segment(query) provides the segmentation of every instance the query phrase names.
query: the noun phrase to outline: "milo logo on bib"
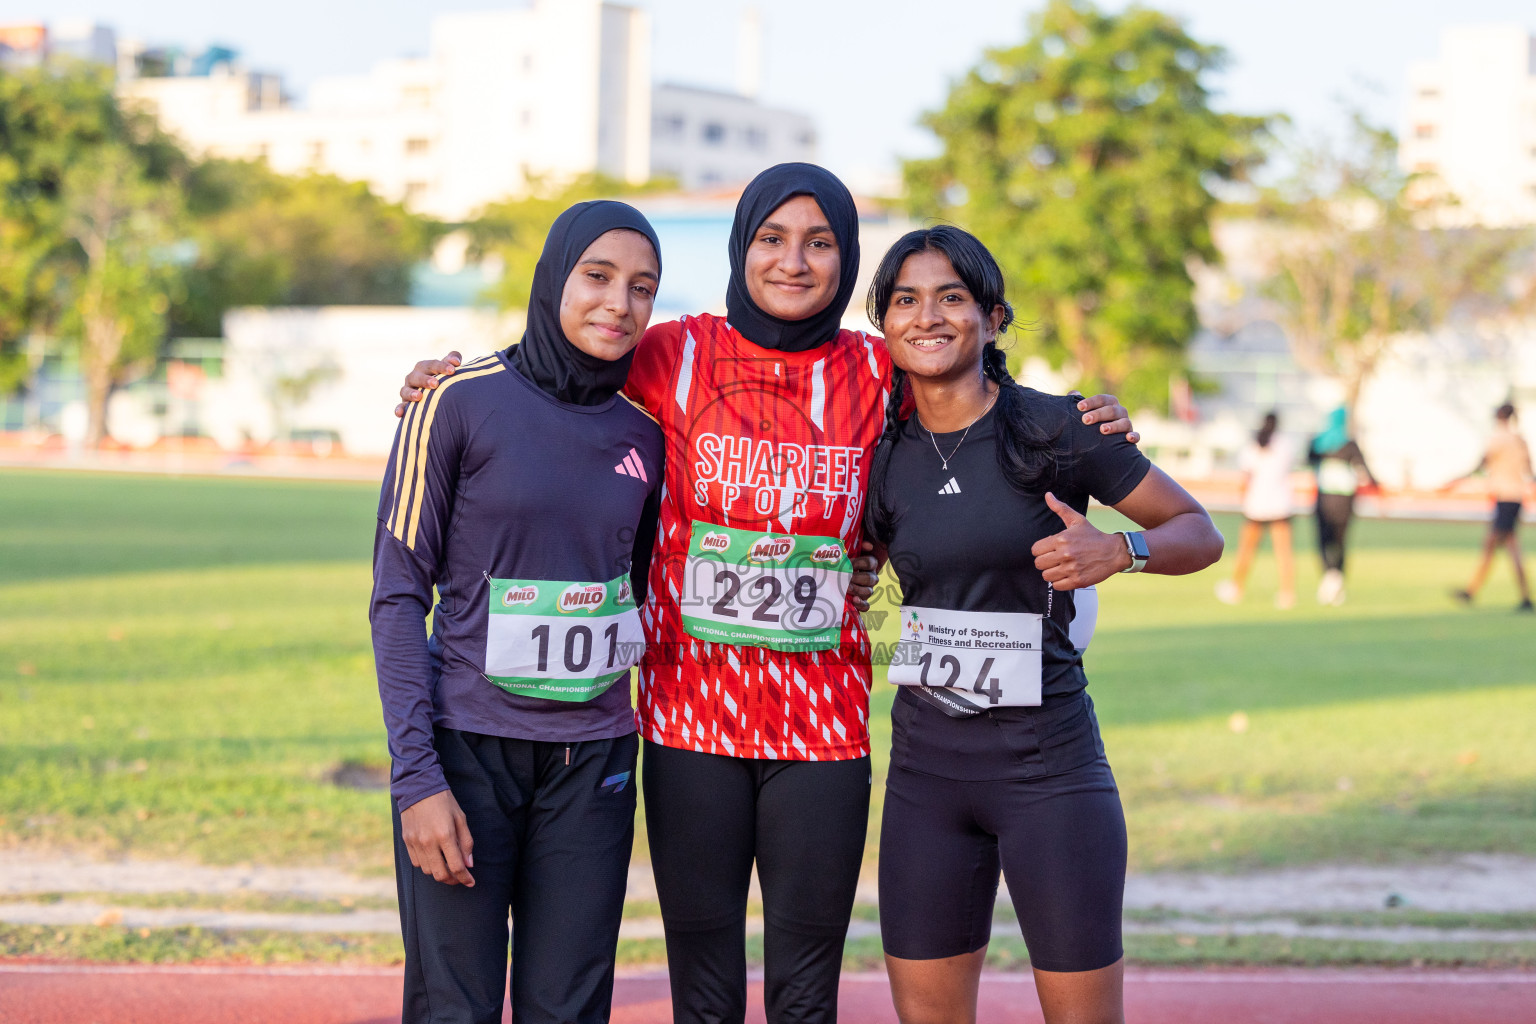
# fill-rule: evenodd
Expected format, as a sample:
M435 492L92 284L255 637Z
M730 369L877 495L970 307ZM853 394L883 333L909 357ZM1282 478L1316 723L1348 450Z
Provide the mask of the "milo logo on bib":
M700 539L700 548L705 551L722 553L729 550L731 542L729 537L723 533L709 532Z
M559 599L558 608L561 613L594 612L604 604L607 599L607 588L600 584L575 584L564 590Z
M779 537L764 536L753 543L748 551L747 561L753 563L784 562L796 546L794 538L789 536Z
M539 589L534 586L524 586L508 589L502 596L502 605L509 608L532 604L539 598Z
M834 543L821 546L811 553L811 562L826 564L842 562L844 552L841 544Z

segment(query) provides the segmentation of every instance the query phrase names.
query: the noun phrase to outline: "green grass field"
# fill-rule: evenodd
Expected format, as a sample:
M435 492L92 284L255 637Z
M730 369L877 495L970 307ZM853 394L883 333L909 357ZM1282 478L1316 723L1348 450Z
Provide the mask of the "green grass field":
M206 862L324 863L375 873L390 868L387 795L333 785L331 774L345 762L382 766L387 758L372 669L366 614L375 488L364 485L0 471L0 844L193 858ZM1346 607L1320 609L1305 599L1317 579L1307 526L1300 528L1303 601L1290 613L1273 610L1273 562L1263 555L1245 606L1229 609L1211 596L1222 567L1192 578L1124 577L1103 584L1100 629L1088 656L1091 686L1129 815L1133 870L1175 867L1228 871L1262 865L1413 859L1469 851L1536 853L1536 619L1511 613L1516 596L1502 566L1476 609L1456 608L1445 595L1468 573L1483 528L1477 525L1381 523L1358 523ZM878 676L873 711L877 771L883 772L892 689Z

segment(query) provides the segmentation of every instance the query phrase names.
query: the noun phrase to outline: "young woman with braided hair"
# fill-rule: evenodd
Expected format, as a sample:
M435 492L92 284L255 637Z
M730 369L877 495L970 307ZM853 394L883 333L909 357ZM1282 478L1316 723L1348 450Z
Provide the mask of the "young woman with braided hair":
M940 226L906 234L884 257L870 289L870 319L883 329L895 369L885 425L871 469L865 529L885 548L902 585L902 634L888 677L898 685L879 859L881 930L896 1010L903 1024L972 1022L1001 870L1007 878L1048 1024L1123 1022L1121 919L1127 840L1120 800L1099 734L1080 658L1069 635L1075 591L1126 571L1189 574L1218 560L1223 540L1202 507L1122 437L1106 436L1082 423L1071 400L1018 386L995 339L1012 321L1001 272L985 246L960 228ZM1091 496L1147 529L1123 534L1100 532L1083 515Z

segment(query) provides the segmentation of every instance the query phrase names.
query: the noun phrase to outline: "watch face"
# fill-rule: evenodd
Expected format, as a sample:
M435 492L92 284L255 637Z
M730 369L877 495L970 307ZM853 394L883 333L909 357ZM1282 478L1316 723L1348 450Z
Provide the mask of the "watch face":
M1141 562L1149 558L1149 550L1143 534L1139 532L1127 532L1127 538L1134 558Z

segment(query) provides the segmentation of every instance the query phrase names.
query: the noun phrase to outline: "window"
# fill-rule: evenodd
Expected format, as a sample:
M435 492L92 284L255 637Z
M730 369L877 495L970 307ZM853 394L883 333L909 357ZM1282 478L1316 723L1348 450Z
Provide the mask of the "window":
M702 127L702 137L705 143L711 145L722 145L726 135L725 125L717 122L707 122Z
M408 155L424 155L430 151L430 140L426 138L410 138L406 140L405 150Z
M1421 123L1414 126L1414 138L1423 140L1432 139L1436 136L1436 128L1434 124Z
M684 135L686 124L684 117L680 115L657 115L653 120L653 136L663 138L679 138Z
M751 149L758 151L766 150L767 142L767 134L760 126L749 126L744 131L745 144Z
M797 138L798 143L803 146L810 147L816 145L816 135L814 131L808 130L801 133Z

